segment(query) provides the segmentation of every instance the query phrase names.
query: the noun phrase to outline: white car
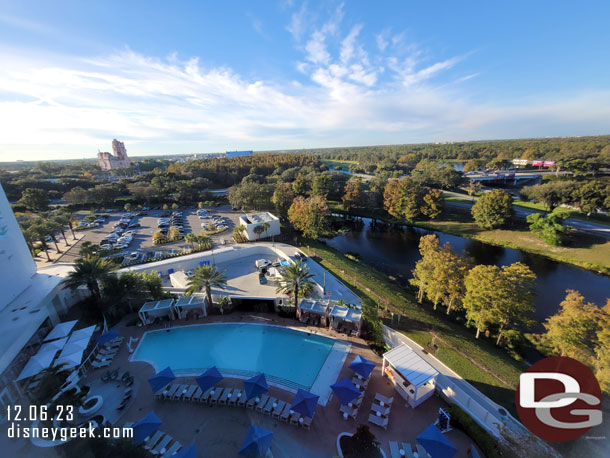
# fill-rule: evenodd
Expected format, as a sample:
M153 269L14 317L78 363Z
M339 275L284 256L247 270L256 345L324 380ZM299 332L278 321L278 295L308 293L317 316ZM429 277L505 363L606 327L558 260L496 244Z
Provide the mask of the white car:
M110 244L103 244L99 246L101 247L100 248L108 250L112 249L112 245Z
M124 249L128 248L128 244L124 243L118 243L113 247L116 249Z
M124 231L123 236L128 236L133 237L134 233L134 231L130 230L125 232Z
M132 252L127 255L126 255L124 259L128 261L133 261L137 260L140 256L141 255L137 252Z

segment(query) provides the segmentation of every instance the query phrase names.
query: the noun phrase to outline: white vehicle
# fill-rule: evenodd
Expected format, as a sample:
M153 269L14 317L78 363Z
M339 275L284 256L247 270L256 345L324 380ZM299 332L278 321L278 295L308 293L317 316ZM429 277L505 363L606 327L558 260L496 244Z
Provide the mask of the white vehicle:
M138 252L132 252L128 254L127 254L124 259L128 261L134 261L138 259L139 259L140 255Z
M134 233L134 231L130 230L125 232L124 231L123 236L128 236L133 237Z
M112 249L112 245L110 244L103 244L99 246L103 249L107 249L106 250Z
M113 247L116 249L124 249L128 248L128 244L124 243L118 243Z

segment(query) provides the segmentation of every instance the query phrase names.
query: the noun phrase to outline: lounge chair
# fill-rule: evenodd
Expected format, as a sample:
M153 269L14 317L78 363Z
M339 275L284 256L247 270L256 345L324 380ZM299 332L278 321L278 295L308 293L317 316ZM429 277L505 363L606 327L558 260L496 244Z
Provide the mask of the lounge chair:
M266 404L263 408L264 413L267 415L271 415L272 410L277 406L277 399L273 397L270 397ZM275 403L275 407L274 405Z
M393 458L402 458L402 456L400 453L400 448L398 443L394 441L389 441L390 457Z
M232 391L231 389L227 388L228 389L224 389L222 395L219 397L218 402L219 405L227 405L229 397Z
M190 401L191 398L196 390L197 390L198 386L194 385L190 385L187 390L185 394L184 392L181 400L186 401Z
M385 406L386 405L391 406L393 401L393 397L388 398L378 393L377 392L374 399L380 403L383 402Z
M236 396L237 399L236 404L239 407L245 407L247 402L247 400L244 392L240 390L238 394Z
M256 397L252 397L251 399L247 400L246 405L245 403L246 408L254 410L257 404Z
M188 389L188 385L184 384L183 384L179 386L178 390L175 391L171 399L176 401L181 399Z
M381 427L385 429L387 429L388 422L388 418L387 417L383 417L372 414L370 414L368 418L368 421L373 424Z
M404 452L404 457L407 458L414 458L413 450L411 444L409 443L403 442L401 445L400 450L401 448Z
M272 412L272 417L275 418L279 419L282 412L286 405L286 402L282 400L279 400L274 408Z
M171 399L174 395L174 394L180 387L180 385L178 384L174 384L170 386L170 387L167 391L163 393L163 399L167 400Z
M230 406L235 406L239 400L243 395L240 389L233 389L228 398L227 404Z
M129 371L126 371L121 377L121 381L125 382L127 380L132 376L130 375Z
M210 388L207 390L200 396L199 401L200 402L205 404L209 404L209 401L212 395L212 390L213 392L214 388Z
M423 446L421 445L422 444L416 443L416 448L418 455L419 458L429 458L430 456Z
M113 381L117 380L118 378L119 371L117 368L110 373L110 380Z
M147 440L145 440L144 447L147 451L153 448L165 434L165 433L159 430L157 430L154 435Z
M176 441L175 441L172 445L162 456L162 458L168 458L175 454L182 448L182 444L180 442Z
M135 380L133 376L131 376L125 381L124 382L127 387L133 386L134 380Z
M357 414L358 410L357 408L352 408L346 405L342 405L339 410L344 414L343 416L346 421L349 418L355 419Z
M371 410L375 415L378 411L383 417L389 416L389 415L391 408L390 406L386 406L386 405L382 406L378 404L374 403L373 403L371 407Z
M167 451L166 448L173 439L169 434L166 434L163 438L154 448L150 450L150 453L156 455L164 453Z
M198 402L200 397L203 393L203 392L199 386L197 386L195 391L192 395L188 400L192 402Z
M298 425L300 420L301 416L298 412L293 412L290 417L290 424L293 425Z
M110 372L108 369L101 377L101 381L104 382L108 382L110 379Z
M167 392L169 387L169 383L154 393L155 400L156 399L162 399Z
M288 424L291 413L290 412L290 404L287 403L282 412L280 415L280 420Z
M103 368L107 367L111 365L111 361L106 360L104 361L96 361L98 360L91 362L91 366L95 368Z
M300 426L308 430L310 430L312 419L311 417L301 417L301 418L299 421Z
M220 388L216 387L211 394L208 403L211 405L217 404L219 399L222 395L224 391L224 388Z
M255 410L258 412L263 412L263 410L266 404L269 399L269 396L265 394L265 395L262 396L256 405L256 406Z

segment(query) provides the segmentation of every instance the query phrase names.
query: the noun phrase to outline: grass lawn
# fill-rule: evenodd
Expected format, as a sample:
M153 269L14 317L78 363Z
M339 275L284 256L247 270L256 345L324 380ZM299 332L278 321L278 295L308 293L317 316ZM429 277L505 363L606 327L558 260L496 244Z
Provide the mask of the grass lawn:
M389 280L387 276L367 265L349 259L341 253L322 243L307 241L309 248L301 247L310 255L315 256L322 265L350 286L364 300L376 302L380 300L382 307L386 304L385 318L384 322L395 329L399 330L425 348L433 339L437 348L435 356L485 394L514 413L514 391L518 383L519 375L527 368L525 363L514 359L503 350L496 347L491 340L483 338L477 341L474 337L476 331L467 328L453 317L448 317L441 308L435 313L431 307L419 305L408 290ZM399 312L403 315L399 322L396 315L392 321L390 311Z

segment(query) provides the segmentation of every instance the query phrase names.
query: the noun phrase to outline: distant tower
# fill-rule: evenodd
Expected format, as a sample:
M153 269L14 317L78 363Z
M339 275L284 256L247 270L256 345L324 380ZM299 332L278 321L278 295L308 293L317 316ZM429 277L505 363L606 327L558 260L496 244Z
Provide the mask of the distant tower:
M113 154L106 152L98 152L97 156L99 165L102 170L109 170L124 167L129 167L131 163L126 150L124 143L114 139L112 143Z

